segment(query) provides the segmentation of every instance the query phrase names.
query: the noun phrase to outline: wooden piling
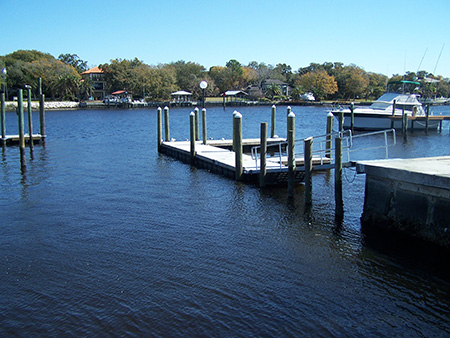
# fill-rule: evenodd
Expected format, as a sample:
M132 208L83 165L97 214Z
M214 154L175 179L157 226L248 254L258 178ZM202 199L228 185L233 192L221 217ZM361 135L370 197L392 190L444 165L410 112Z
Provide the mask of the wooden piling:
M274 138L275 134L275 129L276 111L276 107L274 104L271 109L271 138Z
M41 142L44 143L45 143L46 134L45 127L45 96L44 94L40 94L39 99L39 116L40 126Z
M1 96L1 108L0 106L1 112L1 129L2 145L5 141L6 136L6 132L5 113L5 95L2 91Z
M194 133L195 131L195 140L198 141L199 139L199 109L197 106L194 110L195 121L194 127L195 125Z
M287 116L286 114L287 118L291 112L291 108L289 105L287 108ZM286 128L287 127L286 131L286 135L288 135L289 131L289 123L287 120L287 124Z
M396 105L396 100L393 100L393 104L392 117L396 116L395 115ZM391 129L395 128L394 127L394 119L391 119Z
M164 109L164 118L165 136L165 140L166 142L170 141L169 124L169 107L165 106Z
M350 106L351 116L351 121L350 128L352 135L354 131L354 102L351 102Z
M202 111L202 132L203 144L206 145L207 141L207 132L206 115L206 108L203 108Z
M232 129L233 127L232 134L233 139L232 146L232 151L235 151L236 146L235 145L235 135L236 131L235 130L235 125L236 127L234 120L236 114L237 114L239 113L235 110L232 115Z
M334 116L331 112L327 114L326 134L326 155L324 155L328 158L331 158L332 138L333 120Z
M290 111L290 107L288 107L289 113L287 122L288 138L288 197L294 197L295 162L295 114Z
M17 93L18 99L18 105L17 109L18 121L19 141L20 157L21 167L22 169L26 167L25 150L24 128L23 109L23 93L22 89L18 89Z
M335 140L335 213L337 218L342 218L344 213L343 206L342 183L342 138L338 136Z
M305 176L305 204L309 205L312 204L312 157L313 137L310 137L304 140L304 156Z
M31 101L31 87L27 85L26 87L27 89L27 109L29 136L29 146L32 151L34 148L34 144L32 136L33 134L32 112Z
M425 128L425 132L428 133L429 125L429 114L430 104L427 104L426 107L425 111L426 117L426 122L425 120L426 125Z
M344 117L344 113L343 111L339 111L338 118L339 123L338 128L339 126L339 132L342 132L343 130ZM340 136L341 138L341 135Z
M39 98L42 94L42 79L40 76L38 79L38 96Z
M160 147L162 143L162 109L163 108L159 107L157 109L157 142L158 152L160 149Z
M190 147L191 163L193 164L195 160L195 154L196 156L195 147L195 136L196 130L195 132L196 127L195 125L196 123L195 118L195 114L196 113L192 112L190 114Z
M260 170L259 183L260 187L265 187L266 185L266 173L267 175L266 167L267 145L267 123L261 123L260 138Z
M235 146L235 177L238 182L242 179L243 169L242 157L243 153L242 134L242 115L237 112L234 115L234 119L233 124L234 126L233 143Z
M407 140L407 133L408 121L408 117L406 113L405 112L404 107L402 110L402 125L403 141L406 142Z

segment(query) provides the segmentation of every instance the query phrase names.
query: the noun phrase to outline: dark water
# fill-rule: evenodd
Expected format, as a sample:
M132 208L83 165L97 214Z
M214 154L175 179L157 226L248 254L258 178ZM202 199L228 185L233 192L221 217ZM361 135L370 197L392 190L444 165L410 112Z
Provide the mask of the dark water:
M315 174L313 180L313 206L305 210L302 184L296 188L297 197L289 201L284 187L263 190L196 169L156 153L156 110L47 111L47 146L36 146L32 157L27 147L27 170L21 175L18 147L8 147L0 157L0 336L45 336L268 337L449 337L450 333L450 282L428 260L384 246L383 240L369 240L361 231L360 217L363 205L365 177L346 169L344 184L345 217L342 223L336 223L334 217L333 172ZM400 141L390 154L395 157L450 155L449 123L442 134L411 134L406 145ZM296 137L301 138L325 133L325 108L293 107L296 117ZM231 138L231 109L211 108L208 112L208 137ZM238 109L243 115L244 137L259 137L259 122L270 122L270 107ZM189 109L172 109L170 113L171 137L182 140L188 137ZM285 136L285 107L278 107L277 134ZM8 131L16 131L14 113L7 113ZM435 109L449 115L448 106ZM363 157L378 157L377 151ZM432 257L434 263L443 257Z

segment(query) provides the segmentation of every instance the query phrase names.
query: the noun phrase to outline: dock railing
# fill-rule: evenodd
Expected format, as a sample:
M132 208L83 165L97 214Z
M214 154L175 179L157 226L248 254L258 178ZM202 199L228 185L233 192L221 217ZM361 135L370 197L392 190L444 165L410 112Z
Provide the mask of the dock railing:
M389 158L389 153L388 148L396 145L396 134L395 129L388 129L386 130L378 131L354 135L350 130L340 131L334 131L331 133L313 137L313 147L312 154L320 165L330 164L334 160L335 146L335 138L340 137L342 140L342 154L345 159L344 161L348 166L351 162L351 155L352 153L378 149L385 149L385 158ZM277 158L276 162L278 162L281 169L288 153L287 149L288 145L287 141L270 144L272 156L270 158ZM359 147L355 148L355 141L378 135L383 135L382 144L373 143L369 146L365 147ZM295 149L300 149L294 153L296 158L304 158L304 139L295 140ZM260 150L260 146L254 146L251 150L251 156L255 163L256 170L259 168ZM274 151L274 148L278 149L278 151Z

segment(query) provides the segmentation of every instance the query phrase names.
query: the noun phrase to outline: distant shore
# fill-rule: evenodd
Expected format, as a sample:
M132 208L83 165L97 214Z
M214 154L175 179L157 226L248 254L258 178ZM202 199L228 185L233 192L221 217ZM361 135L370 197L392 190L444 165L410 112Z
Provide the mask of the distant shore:
M197 102L185 103L178 103L167 101L145 102L147 103L138 102L130 103L125 106L123 105L111 105L109 106L101 101L87 101L83 102L63 101L45 101L45 110L63 110L92 109L137 108L160 107L168 106L171 107L200 107L201 103ZM291 101L271 102L265 101L261 102L257 101L240 101L236 102L229 102L225 105L237 107L242 106L260 106L277 105L308 106L330 106L337 102L327 101L316 102L304 101ZM9 112L17 111L17 101L7 101L5 104L5 110ZM205 103L206 107L222 106L222 102L207 102ZM39 101L32 101L31 104L33 112L39 110ZM372 102L355 102L355 104L362 105L367 105ZM23 101L24 110L27 110L27 102ZM350 104L350 102L338 102L342 105Z

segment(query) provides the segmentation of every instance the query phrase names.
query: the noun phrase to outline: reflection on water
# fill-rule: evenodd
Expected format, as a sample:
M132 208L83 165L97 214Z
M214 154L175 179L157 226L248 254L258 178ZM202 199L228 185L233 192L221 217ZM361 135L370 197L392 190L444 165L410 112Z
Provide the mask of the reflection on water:
M362 231L360 221L364 196L364 176L347 171L344 177L344 219L338 223L334 218L334 172L313 173L313 205L305 208L302 185L296 186L294 199L287 198L286 187L260 189L194 168L156 152L156 110L134 110L75 111L47 112L47 145L35 147L32 160L27 150L27 170L21 174L18 147L3 149L0 164L0 274L0 332L2 336L119 335L144 336L341 336L364 337L395 336L421 337L444 336L450 332L450 283L438 269L430 269L427 260L387 246L387 237L378 238ZM390 153L397 157L450 155L449 134L411 134L407 144L399 143ZM297 116L296 133L299 138L323 134L327 112L323 108L292 107ZM217 139L230 137L232 109L208 108L208 135ZM239 108L243 115L245 137L259 137L259 122L270 122L270 107ZM171 137L184 140L188 134L189 109L171 109ZM277 133L282 137L286 118L282 107L277 110ZM366 156L379 156L374 152Z

